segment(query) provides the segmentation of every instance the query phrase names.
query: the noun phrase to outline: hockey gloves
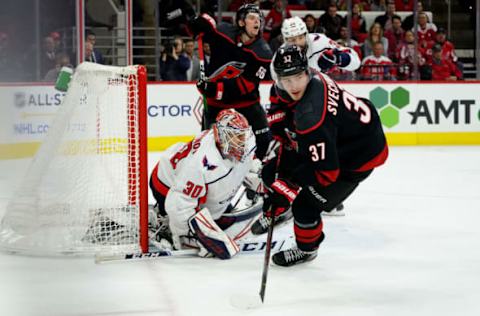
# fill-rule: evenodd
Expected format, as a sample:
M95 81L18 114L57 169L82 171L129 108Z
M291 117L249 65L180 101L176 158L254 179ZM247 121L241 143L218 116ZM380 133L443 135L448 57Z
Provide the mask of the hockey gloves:
M339 49L335 48L336 49L329 49L322 52L318 60L318 65L322 71L326 71L334 66L345 67L349 64L351 59L348 53Z
M301 189L300 187L292 183L287 180L281 179L276 179L270 187L272 191L264 202L263 210L266 217L271 218L273 213L277 216L282 214L288 210L295 199L299 193Z
M218 100L221 100L223 95L223 83L221 82L215 82L207 81L200 79L197 83L197 88L201 94L205 95L204 96L212 98L213 97Z

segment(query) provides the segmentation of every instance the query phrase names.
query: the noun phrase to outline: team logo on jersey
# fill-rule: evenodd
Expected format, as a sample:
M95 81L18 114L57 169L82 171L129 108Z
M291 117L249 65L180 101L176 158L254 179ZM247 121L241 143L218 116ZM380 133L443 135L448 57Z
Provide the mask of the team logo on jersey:
M207 170L211 171L217 168L217 166L209 163L206 156L205 155L202 161L203 165L203 166L207 168Z

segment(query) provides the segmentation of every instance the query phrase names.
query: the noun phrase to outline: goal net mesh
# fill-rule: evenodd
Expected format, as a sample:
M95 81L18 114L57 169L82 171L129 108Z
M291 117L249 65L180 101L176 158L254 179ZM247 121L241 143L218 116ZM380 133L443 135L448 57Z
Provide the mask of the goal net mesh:
M33 160L21 184L8 204L5 215L0 224L0 244L3 249L44 255L67 254L85 254L103 251L139 251L140 160L139 131L138 66L120 67L103 66L84 62L75 71L68 90L44 141Z

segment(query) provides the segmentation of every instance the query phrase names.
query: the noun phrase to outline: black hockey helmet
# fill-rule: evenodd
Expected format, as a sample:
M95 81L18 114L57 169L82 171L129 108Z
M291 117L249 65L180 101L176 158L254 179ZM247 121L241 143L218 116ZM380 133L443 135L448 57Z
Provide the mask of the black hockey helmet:
M255 13L259 15L262 23L263 19L263 15L258 5L256 5L251 3L247 3L245 4L244 4L237 10L235 18L235 23L238 28L239 26L239 21L241 20L245 20L246 16L250 13Z
M305 53L303 51L299 46L290 44L285 44L280 47L277 51L275 57L273 61L273 65L275 73L280 77L290 76L308 70L308 60Z

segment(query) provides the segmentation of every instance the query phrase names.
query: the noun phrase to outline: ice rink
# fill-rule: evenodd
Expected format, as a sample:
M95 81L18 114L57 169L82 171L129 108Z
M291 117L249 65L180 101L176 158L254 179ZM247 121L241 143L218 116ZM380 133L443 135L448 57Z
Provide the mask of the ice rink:
M263 255L242 255L228 261L194 258L169 258L153 261L112 263L96 265L92 258L60 259L23 257L0 253L0 315L16 316L151 315L249 315L394 316L452 316L479 316L480 311L480 147L393 147L386 165L378 169L365 181L345 204L346 217L324 217L325 238L316 261L290 268L270 267L265 305L247 310L241 308L243 301L256 296L259 290L263 260ZM25 161L0 161L0 216L15 186L25 171Z

